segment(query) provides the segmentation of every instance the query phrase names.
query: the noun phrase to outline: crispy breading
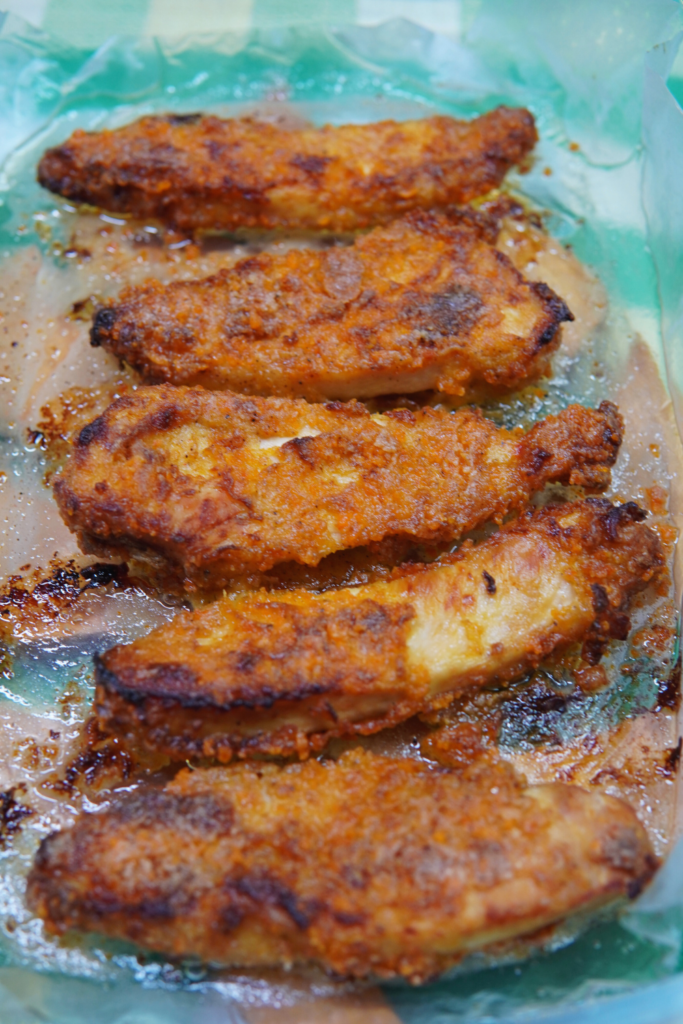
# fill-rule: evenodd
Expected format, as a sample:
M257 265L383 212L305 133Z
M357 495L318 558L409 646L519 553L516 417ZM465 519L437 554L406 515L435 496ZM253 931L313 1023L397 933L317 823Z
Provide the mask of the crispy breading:
M150 383L165 381L267 395L299 395L309 399L365 397L433 388L461 396L509 390L545 373L559 340L558 324L574 318L563 301L545 284L528 282L495 246L495 220L464 211L446 215L418 211L358 239L352 246L324 250L294 249L282 254L264 253L247 258L207 279L161 283L154 281L125 290L117 301L98 309L91 332L92 344L104 346L133 367Z
M597 411L574 406L535 425L526 435L498 428L477 410L402 409L371 415L360 403L311 405L300 399L267 399L165 385L140 389L120 399L80 431L64 468L54 481L54 492L62 515L87 552L128 557L147 552L154 566L162 560L187 583L206 588L223 586L233 576L266 570L287 560L314 566L329 553L405 535L429 541L449 540L492 518L499 522L552 480L601 489L606 485L621 442L622 421L615 406L604 402Z
M538 139L532 116L527 110L501 107L466 123L444 115L399 123L391 120L369 124L290 130L252 118L222 119L207 115L145 117L121 129L91 133L78 130L63 144L45 153L38 167L38 180L45 187L70 199L145 218L157 218L184 230L202 229L283 228L347 231L387 221L414 208L429 208L468 201L498 186L509 169L528 154Z
M466 545L444 561L399 569L392 580L317 594L304 590L225 597L201 609L184 613L140 640L109 650L96 660L96 710L102 730L122 737L130 747L160 752L172 758L215 757L223 761L265 753L307 755L335 736L376 732L422 711L445 706L464 688L509 681L533 667L558 646L584 639L583 658L597 664L608 636L625 639L630 624L624 612L630 594L647 583L664 563L658 536L641 522L645 515L633 502L616 508L602 498L529 511L478 546Z
M647 836L631 808L619 799L559 783L530 786L507 765L477 761L460 771L353 749L335 762L310 761L281 769L270 766L183 770L166 788L125 796L101 813L82 815L71 830L53 834L43 841L28 880L28 901L53 933L77 928L129 940L168 955L241 966L313 962L344 976L403 976L415 983L428 979L476 949L503 951L521 937L534 935L572 914L635 896L658 867Z

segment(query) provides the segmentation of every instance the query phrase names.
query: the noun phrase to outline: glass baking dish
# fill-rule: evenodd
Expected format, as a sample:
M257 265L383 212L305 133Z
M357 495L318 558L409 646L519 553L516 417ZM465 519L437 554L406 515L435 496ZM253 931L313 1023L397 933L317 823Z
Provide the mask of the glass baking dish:
M63 565L76 550L41 482L45 467L37 439L27 440L26 428L36 424L40 406L62 387L99 384L111 367L85 362L84 327L76 306L88 293L88 261L70 241L75 213L34 185L34 166L41 151L79 127L117 125L155 110L286 111L322 123L419 116L436 111L469 117L502 102L527 106L536 114L541 140L532 168L510 183L544 213L549 230L600 276L611 310L593 329L595 352L630 415L627 467L615 475L615 493L660 484L669 492L669 521L676 526L681 516L679 431L683 425L683 261L679 244L683 234L683 113L667 84L683 27L680 6L672 0L643 3L542 4L533 0L484 0L465 9L460 41L441 37L401 19L374 27L292 28L177 39L115 38L94 52L79 51L8 16L0 30L0 69L3 171L0 213L3 323L24 338L29 367L3 375L2 576L22 587L21 566ZM474 958L450 978L414 990L402 985L354 988L313 975L207 973L193 965L171 965L113 946L45 944L35 923L22 917L20 874L37 836L1 851L0 1021L107 1022L319 1021L416 1022L515 1020L666 1022L683 1015L683 848L673 846L682 821L677 782L667 779L662 845L674 850L654 884L620 921L595 922L577 938L523 962L495 965ZM78 731L90 693L89 658L104 638L129 636L174 613L174 607L138 594L111 593L94 599L82 615L56 617L49 629L23 620L0 692L7 764L23 742L21 768L36 783L55 766L39 734L58 722L65 737ZM561 404L574 394L598 399L605 380L568 356L561 364L547 401ZM628 723L656 711L653 677L643 675L640 707L620 705L615 714ZM116 249L120 221L92 214L89 230ZM660 709L668 743L675 743L679 728L672 708ZM69 308L73 314L55 327L54 312ZM185 272L182 238L174 271ZM594 707L596 729L610 709ZM57 817L45 807L44 832ZM679 607L680 584L676 570L675 601ZM671 679L655 678L661 690Z

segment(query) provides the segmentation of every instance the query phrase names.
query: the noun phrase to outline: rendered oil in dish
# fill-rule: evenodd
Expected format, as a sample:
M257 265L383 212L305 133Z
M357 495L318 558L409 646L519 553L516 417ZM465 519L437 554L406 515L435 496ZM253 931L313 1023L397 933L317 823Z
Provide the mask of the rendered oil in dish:
M222 245L165 235L159 226L77 211L59 202L52 209L35 214L37 239L26 245L23 231L15 235L16 249L0 269L2 328L9 341L2 367L7 398L2 408L3 480L0 490L4 531L0 562L4 578L15 577L0 604L5 623L0 742L3 756L0 790L9 793L17 824L1 848L0 916L4 922L5 961L104 980L129 972L141 980L179 987L197 980L195 967L173 967L154 955L140 959L134 950L93 938L64 943L45 938L40 924L27 913L23 901L24 878L39 839L53 829L67 825L81 809L106 806L110 787L129 790L141 785L158 785L165 777L163 765L141 773L92 735L83 740L92 694L90 659L94 651L141 634L176 613L179 597L153 594L128 576L88 587L87 564L60 519L43 479L50 466L39 436L26 438L45 416L40 410L66 392L72 399L72 422L91 419L114 395L136 383L109 355L88 345L89 313L101 299L151 275L162 280L205 276L256 250L312 244L310 239L245 238ZM630 641L613 644L604 662L605 684L591 692L576 684L572 657L555 661L509 689L461 699L441 715L442 722L476 722L532 781L562 778L626 797L637 809L659 853L665 851L672 835L676 762L675 717L669 682L674 670L676 625L672 581L647 591L634 610ZM567 300L577 319L565 327L553 378L507 400L488 404L486 414L507 427L525 426L576 401L596 406L604 397L618 403L626 421L626 437L608 496L651 506L652 522L670 551L674 536L666 500L680 460L670 421L662 414L664 391L646 346L634 338L624 345L625 322L606 302L603 289L579 261L526 219L508 221L498 244L527 276L544 281ZM381 577L388 569L382 558L362 551L296 577L293 584L319 589ZM417 722L361 742L372 749L416 756L429 725ZM250 976L216 971L210 977L250 991L258 983ZM305 984L323 994L344 988L308 971ZM272 991L294 985L276 970L267 976ZM447 399L439 395L431 401L447 407Z

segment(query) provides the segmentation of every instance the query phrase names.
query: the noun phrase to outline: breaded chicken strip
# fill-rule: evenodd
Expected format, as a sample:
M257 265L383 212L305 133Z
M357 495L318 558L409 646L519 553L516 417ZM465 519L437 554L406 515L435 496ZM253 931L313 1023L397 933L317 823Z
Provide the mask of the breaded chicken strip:
M125 557L147 555L153 567L162 563L190 585L220 588L233 576L266 570L288 560L315 566L328 554L399 535L431 541L451 539L490 519L498 520L522 506L550 480L601 488L608 483L621 440L622 421L614 405L604 402L596 412L576 405L535 425L526 435L499 429L478 411L400 410L371 416L360 403L311 405L302 400L253 398L163 385L138 390L116 401L106 412L80 431L66 465L54 482L54 492L63 517L86 551Z
M198 114L145 117L118 130L88 133L78 129L63 145L45 152L37 171L41 185L68 198L144 218L156 218L184 230L203 229L282 228L346 231L385 222L409 210L467 202L499 185L508 170L528 154L538 139L532 116L527 110L501 107L466 123L444 115L399 123L394 121L290 130L250 118L226 120Z
M477 949L502 953L522 937L547 941L550 935L533 935L570 915L635 896L658 867L647 836L631 808L619 799L560 783L529 786L506 765L477 762L459 771L353 749L335 762L310 761L280 769L270 765L183 771L164 789L124 796L102 813L83 814L71 830L50 835L40 846L28 883L28 905L57 933L74 928L126 939L168 955L242 966L314 962L344 976L402 976L418 984Z
M462 397L511 389L545 373L559 340L558 325L574 316L546 284L528 282L495 247L496 222L471 212L455 211L451 216L418 211L358 239L351 247L322 250L298 249L281 254L264 253L249 257L207 279L147 284L126 289L117 301L98 310L91 333L92 344L104 346L137 370L146 381L228 388L252 394L300 395L310 399L364 397L434 388Z
M528 512L476 547L466 546L443 562L404 568L390 581L316 594L301 590L223 598L202 609L182 614L142 639L111 649L96 660L96 709L102 730L123 737L129 746L161 752L172 758L216 757L223 761L260 753L305 755L324 746L330 737L375 732L427 709L445 706L463 688L505 682L523 674L560 645L584 639L583 657L590 663L598 662L607 637L625 638L630 624L624 612L630 594L648 582L663 563L659 538L641 522L645 515L633 502L616 508L603 499L588 500Z

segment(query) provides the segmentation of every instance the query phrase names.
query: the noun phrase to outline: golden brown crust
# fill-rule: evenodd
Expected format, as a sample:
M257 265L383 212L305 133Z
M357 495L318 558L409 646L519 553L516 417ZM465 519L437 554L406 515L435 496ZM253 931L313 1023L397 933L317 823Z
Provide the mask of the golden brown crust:
M615 798L561 784L528 787L508 766L478 762L460 771L353 750L334 763L309 762L280 770L270 767L183 771L165 790L127 796L102 813L82 815L71 831L53 834L41 844L28 884L28 902L54 933L76 928L128 939L168 955L243 966L312 961L344 976L403 976L417 983L437 974L473 949L500 948L517 937L529 936L573 913L636 895L658 866L645 832L629 806Z
M165 381L267 395L299 395L309 399L362 397L435 388L460 396L511 389L546 372L559 339L558 324L574 317L547 285L528 282L494 246L495 220L456 210L449 215L418 211L360 238L350 247L321 250L294 249L284 254L265 253L247 258L208 279L147 284L124 290L119 300L98 310L91 334L93 344L102 345L127 362L150 383Z
M526 110L500 107L467 123L443 115L412 121L289 130L249 118L226 120L203 115L146 117L118 130L89 133L78 130L62 145L46 152L39 164L38 180L45 187L72 200L146 218L155 217L182 229L293 228L348 230L384 222L411 209L466 202L498 186L509 168L529 153L537 139L532 115Z
M597 411L574 406L537 424L525 435L496 428L477 411L400 410L372 416L358 403L310 406L302 400L253 398L163 385L138 390L121 399L81 430L64 469L53 481L61 514L86 551L128 557L145 552L197 587L220 587L236 575L265 570L290 560L312 566L331 553L392 537L410 537L430 541L449 540L491 518L498 521L521 507L550 480L602 489L608 482L621 440L622 421L614 405L603 403Z
M404 567L391 581L317 594L304 591L250 594L235 598L225 597L202 609L185 613L135 643L113 648L96 660L96 708L101 728L124 739L127 744L181 759L191 757L244 758L264 753L306 756L335 736L375 732L426 709L446 705L463 688L507 681L534 667L556 647L585 638L584 658L595 665L609 636L625 639L629 626L625 612L630 594L647 583L663 564L660 543L655 533L639 522L645 515L633 504L618 507L598 498L530 512L475 547L468 546L439 564Z

